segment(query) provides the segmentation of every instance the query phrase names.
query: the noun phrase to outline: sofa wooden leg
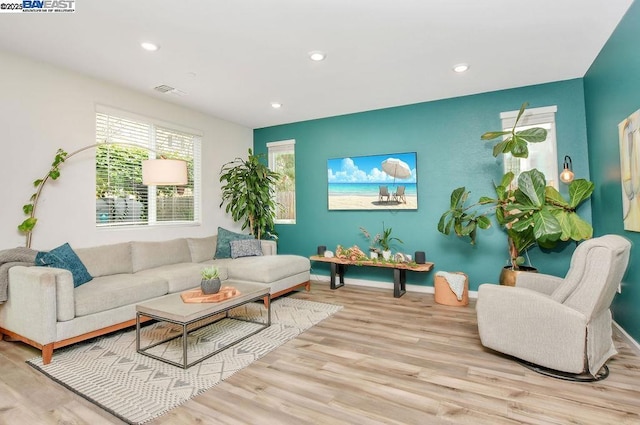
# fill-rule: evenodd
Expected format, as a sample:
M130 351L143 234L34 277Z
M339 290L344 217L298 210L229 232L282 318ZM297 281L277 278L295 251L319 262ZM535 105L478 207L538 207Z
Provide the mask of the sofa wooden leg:
M49 364L52 360L52 359L54 344L52 343L48 344L47 344L42 347L42 360L44 365L45 365Z
M309 292L311 288L311 284L310 281L307 281L305 285L305 289L308 293Z

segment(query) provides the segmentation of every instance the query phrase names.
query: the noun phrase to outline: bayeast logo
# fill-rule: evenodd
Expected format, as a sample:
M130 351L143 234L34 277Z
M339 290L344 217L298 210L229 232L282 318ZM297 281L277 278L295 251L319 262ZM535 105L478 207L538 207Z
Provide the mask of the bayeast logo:
M22 0L22 12L75 12L75 0Z

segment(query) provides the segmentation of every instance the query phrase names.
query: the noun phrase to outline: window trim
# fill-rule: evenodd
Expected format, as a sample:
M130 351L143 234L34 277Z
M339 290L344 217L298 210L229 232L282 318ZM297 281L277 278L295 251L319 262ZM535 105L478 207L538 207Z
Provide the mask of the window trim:
M553 136L553 142L549 156L554 165L553 178L545 174L545 177L552 182L551 186L559 190L558 151L558 144L556 128L556 121L557 105L550 106L526 109L518 123L518 127L528 127L545 124L550 124L550 130L547 132ZM512 129L519 112L519 110L500 112L500 116L502 123L502 128L508 130ZM508 161L503 161L503 172L509 171L506 166Z
M141 147L147 149L149 153L149 158L155 158L157 154L163 154L157 148L155 128L159 127L174 131L188 134L194 137L193 148L193 220L189 221L174 220L170 221L157 221L157 216L149 217L146 223L118 224L111 223L106 225L96 224L96 229L121 229L126 228L130 229L163 226L174 226L179 227L201 225L202 193L202 139L204 135L203 131L194 129L186 126L162 120L117 108L100 104L95 104L94 118L93 122L95 127L97 114L101 114L143 123L150 126L148 145ZM148 194L149 214L157 208L156 201L158 194L154 192ZM97 135L97 128L94 127L94 135Z
M275 167L275 154L282 152L288 152L293 151L295 159L295 149L296 139L288 139L284 140L265 143L268 151L268 165L270 170L274 171ZM275 218L275 224L296 224L296 219L281 219ZM295 215L297 218L297 202L294 202L294 209ZM294 185L294 194L296 193L296 189ZM276 194L274 190L274 197ZM294 165L295 168L295 162Z

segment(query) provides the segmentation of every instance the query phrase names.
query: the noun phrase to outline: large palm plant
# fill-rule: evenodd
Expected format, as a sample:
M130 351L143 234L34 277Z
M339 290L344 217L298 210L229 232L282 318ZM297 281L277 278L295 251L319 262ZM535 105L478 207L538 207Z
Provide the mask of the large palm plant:
M465 187L460 187L451 192L450 207L441 217L438 224L438 230L447 235L453 230L458 236L469 237L472 244L476 243L477 228L485 229L491 226L490 216L494 215L498 224L504 228L507 234L510 261L513 269L517 270L524 261L522 254L529 248L536 244L544 248L551 248L561 241L579 241L590 238L593 232L591 225L578 216L576 210L579 205L591 196L594 189L593 183L583 179L574 180L569 186L569 199L567 200L553 187L547 186L544 174L535 168L520 174L517 181L517 188L513 188L514 173L507 172L498 185L494 185L495 193L494 197L484 196L471 205L467 204L470 193ZM513 129L508 131L488 132L482 135L482 140L491 140L501 137L505 138L494 146L493 155L509 153L516 157L526 158L528 154L528 143L536 143L546 140L547 131L539 127L516 131L517 124L527 106L526 102L521 107Z

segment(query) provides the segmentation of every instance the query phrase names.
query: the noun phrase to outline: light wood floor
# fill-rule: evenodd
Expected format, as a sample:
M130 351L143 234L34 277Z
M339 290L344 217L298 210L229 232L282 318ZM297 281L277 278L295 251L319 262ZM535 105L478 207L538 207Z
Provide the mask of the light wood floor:
M436 305L431 294L409 293L395 300L391 291L350 286L331 291L326 283L313 283L311 293L298 292L294 297L343 305L343 310L201 395L150 423L155 425L208 424L509 424L640 424L640 357L617 336L616 341L620 354L609 362L610 377L598 383L571 383L541 376L504 357L483 348L478 339L474 303L465 308ZM23 344L1 341L0 346L0 424L120 424L119 420L40 374L24 362L39 353Z

